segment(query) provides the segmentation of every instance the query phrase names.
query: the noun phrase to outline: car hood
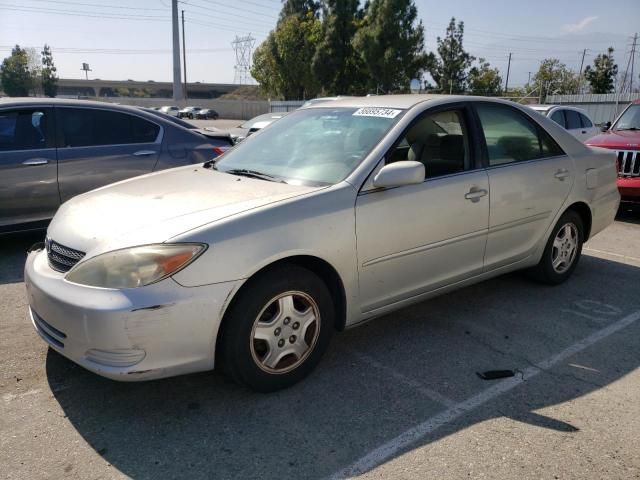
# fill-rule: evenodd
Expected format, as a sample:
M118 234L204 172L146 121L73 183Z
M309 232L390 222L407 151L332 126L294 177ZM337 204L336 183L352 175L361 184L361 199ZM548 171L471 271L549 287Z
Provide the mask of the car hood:
M587 145L613 149L629 149L633 150L640 149L640 131L618 131L612 130L593 137L586 141Z
M60 207L49 227L47 235L56 242L92 255L120 248L145 244L163 242L189 230L253 209L312 192L324 187L299 186L221 173L198 165L177 168L138 177L97 189L73 198Z

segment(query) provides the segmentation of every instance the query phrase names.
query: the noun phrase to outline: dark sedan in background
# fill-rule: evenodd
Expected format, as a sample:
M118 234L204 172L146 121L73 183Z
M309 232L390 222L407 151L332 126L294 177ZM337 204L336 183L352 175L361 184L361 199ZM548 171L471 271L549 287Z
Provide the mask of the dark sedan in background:
M232 145L231 136L224 134L207 136L173 122L157 112L152 113L136 108L105 103L73 100L26 98L2 98L0 102L0 233L44 227L63 202L81 193L128 178L164 169L207 161L218 156Z
M217 120L219 117L219 115L215 110L207 108L205 108L195 112L195 118L198 119L210 119Z

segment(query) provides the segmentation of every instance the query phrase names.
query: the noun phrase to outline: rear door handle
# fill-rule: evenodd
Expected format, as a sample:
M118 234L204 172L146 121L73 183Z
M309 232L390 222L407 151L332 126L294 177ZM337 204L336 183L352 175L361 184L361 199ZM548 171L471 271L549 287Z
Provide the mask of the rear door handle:
M568 170L566 169L560 169L555 173L554 177L559 180L561 181L565 181L563 180L570 175Z
M132 154L135 156L147 156L156 154L156 151L152 150L141 150L134 153Z
M48 164L49 160L45 158L31 158L33 159L29 159L22 162L22 165L29 166L41 165Z
M465 194L465 199L469 200L475 203L479 201L481 197L488 195L488 191L484 189L481 189L473 186L469 192Z

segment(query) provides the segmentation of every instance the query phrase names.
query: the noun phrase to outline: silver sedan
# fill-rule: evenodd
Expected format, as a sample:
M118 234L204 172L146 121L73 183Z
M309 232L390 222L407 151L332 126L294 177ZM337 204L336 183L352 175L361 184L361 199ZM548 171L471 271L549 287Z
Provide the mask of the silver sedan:
M297 110L214 161L138 177L80 195L62 205L49 227L45 247L32 251L27 258L25 278L33 326L50 347L93 372L118 380L143 380L212 369L220 364L231 377L254 389L267 392L292 385L307 375L318 363L334 333L436 295L515 270L525 269L540 282L556 285L568 279L578 264L583 243L612 223L619 204L614 153L587 148L554 122L514 103L483 98L412 95L342 99Z

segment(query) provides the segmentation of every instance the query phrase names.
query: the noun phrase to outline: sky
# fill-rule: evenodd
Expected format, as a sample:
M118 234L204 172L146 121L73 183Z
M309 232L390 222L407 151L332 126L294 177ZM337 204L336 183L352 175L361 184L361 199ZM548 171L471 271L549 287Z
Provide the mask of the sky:
M593 62L594 57L611 45L616 49L615 58L621 70L627 66L632 34L640 32L640 0L453 0L415 0L419 15L425 27L427 51L436 50L436 36L443 36L449 19L453 16L465 22L464 46L473 56L485 58L505 75L509 52L512 56L509 86L522 86L543 58L556 57L577 71L580 67L583 49L587 49L585 65ZM0 58L7 56L12 45L41 48L45 43L51 45L60 78L85 78L80 66L85 62L91 66L90 78L168 81L172 80L171 31L171 0L109 0L108 5L98 0L0 0ZM231 44L236 36L253 35L258 46L275 24L281 5L280 0L183 0L178 9L186 11L187 81L234 83L235 54ZM636 72L640 72L640 47L636 56Z

